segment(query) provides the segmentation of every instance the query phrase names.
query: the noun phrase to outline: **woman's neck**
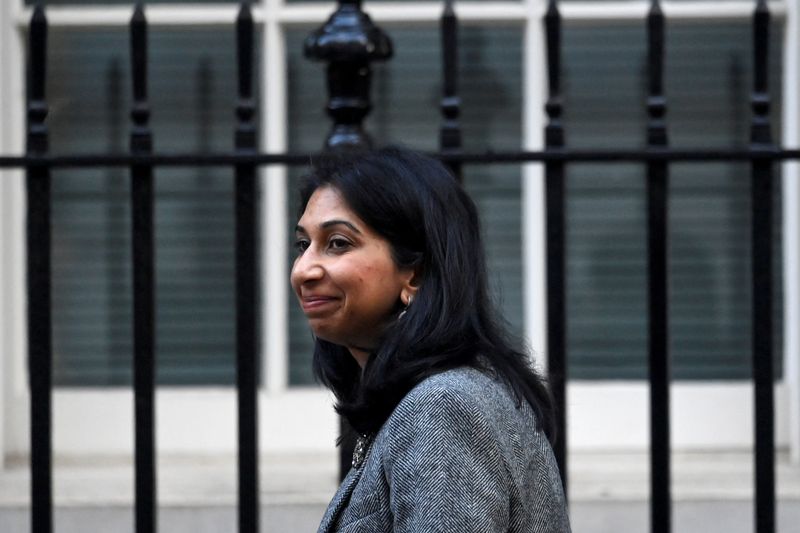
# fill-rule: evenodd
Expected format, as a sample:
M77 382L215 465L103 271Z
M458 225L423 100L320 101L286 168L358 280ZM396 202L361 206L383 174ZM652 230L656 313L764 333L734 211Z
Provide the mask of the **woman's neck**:
M348 349L353 357L362 369L363 370L370 355L372 351L368 348L356 346L349 346Z

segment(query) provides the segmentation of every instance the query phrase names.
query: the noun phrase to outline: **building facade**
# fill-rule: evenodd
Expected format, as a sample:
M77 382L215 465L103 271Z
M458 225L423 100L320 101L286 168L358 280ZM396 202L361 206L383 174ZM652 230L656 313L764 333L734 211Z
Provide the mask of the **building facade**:
M677 449L744 449L752 444L752 387L750 383L749 170L742 162L671 165L670 240L673 445ZM568 338L568 435L572 449L645 449L648 436L645 171L639 164L573 164L567 172ZM132 451L130 211L126 170L83 170L53 171L54 452L58 455L126 455ZM233 205L231 172L226 169L162 169L156 171L157 409L159 452L170 454L226 454L235 452ZM311 337L288 289L296 183L303 170L272 165L261 169L262 344L260 413L261 445L265 452L331 451L338 427L329 394L314 384L310 366ZM235 116L235 2L149 2L151 122L157 151L223 151L232 148ZM461 116L467 150L541 149L545 101L544 0L459 2ZM49 1L48 118L52 153L126 151L131 100L127 26L132 10L128 3L97 0ZM711 148L745 145L749 139L752 1L668 1L666 91L671 146ZM583 148L642 147L646 139L646 1L561 2L566 145ZM527 341L536 362L545 361L545 275L542 167L538 164L465 167L465 185L481 210L496 296L513 330ZM302 57L302 40L332 13L332 2L256 1L260 149L271 152L319 150L329 129L323 67ZM365 125L378 144L400 143L425 150L437 149L441 71L438 26L441 2L368 2L364 8L393 39L396 57L374 69L374 108ZM29 446L24 273L24 180L20 171L2 170L0 200L0 348L0 457L24 456ZM798 164L781 164L777 208L776 407L777 444L800 461L800 347L798 343L800 196ZM789 148L800 145L800 11L795 1L770 2L773 15L770 78L774 138ZM31 6L17 0L0 4L0 154L24 152L25 34Z

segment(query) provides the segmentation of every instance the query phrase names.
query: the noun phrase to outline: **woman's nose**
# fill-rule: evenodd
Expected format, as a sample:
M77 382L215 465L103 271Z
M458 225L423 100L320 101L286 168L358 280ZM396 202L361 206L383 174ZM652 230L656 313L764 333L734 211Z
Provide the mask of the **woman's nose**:
M292 282L297 285L310 281L314 281L320 279L324 276L324 270L319 261L319 258L310 248L297 258L292 269L291 276Z

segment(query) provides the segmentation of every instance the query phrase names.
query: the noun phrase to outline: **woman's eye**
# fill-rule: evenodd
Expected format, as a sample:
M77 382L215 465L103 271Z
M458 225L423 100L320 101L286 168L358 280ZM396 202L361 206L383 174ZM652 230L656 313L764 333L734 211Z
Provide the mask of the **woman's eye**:
M344 250L350 246L350 242L345 239L341 238L334 238L329 241L329 247L333 250Z
M302 253L303 252L309 247L310 243L307 239L297 239L294 244L295 249L298 253Z

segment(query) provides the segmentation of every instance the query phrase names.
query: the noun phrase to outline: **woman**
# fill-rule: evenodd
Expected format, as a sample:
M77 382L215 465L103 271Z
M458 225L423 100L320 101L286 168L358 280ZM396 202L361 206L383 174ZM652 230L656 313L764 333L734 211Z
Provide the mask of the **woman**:
M296 228L297 256L291 274L291 283L315 336L314 369L319 379L337 395L337 410L359 433L352 467L323 517L319 532L543 532L562 533L570 530L560 478L548 438L552 436L552 409L546 389L521 352L513 349L488 296L484 254L475 205L443 165L432 159L404 149L392 148L317 165L301 190L301 215Z

